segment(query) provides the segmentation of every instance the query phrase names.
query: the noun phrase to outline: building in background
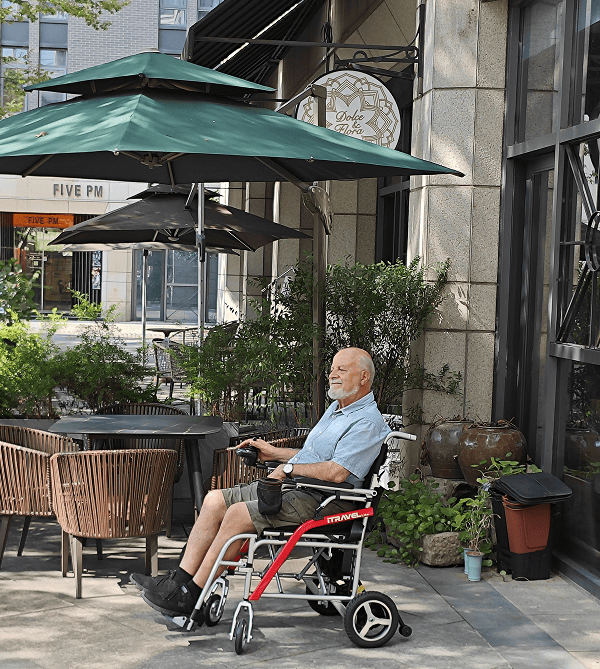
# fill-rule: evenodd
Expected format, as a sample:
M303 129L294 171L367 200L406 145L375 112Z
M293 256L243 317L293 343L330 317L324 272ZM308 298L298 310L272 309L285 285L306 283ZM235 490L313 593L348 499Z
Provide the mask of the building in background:
M102 301L107 307L116 303L120 321L141 319L141 253L132 251L69 251L52 245L52 239L58 235L61 229L126 204L126 199L143 190L143 184L87 180L0 176L0 259L17 257L28 272L40 271L41 287L36 292L35 299L39 309L68 311L71 306L71 289L88 294L94 302ZM38 63L55 77L151 49L179 57L185 41L188 28L219 4L219 0L132 0L124 9L108 18L112 24L107 31L96 31L79 19L64 14L42 15L36 23L20 22L0 25L0 43L3 57L11 59L0 68L0 92L4 103L4 82L6 70ZM197 282L196 253L167 250L150 252L149 320L197 321ZM30 109L67 99L65 94L36 90L26 95L23 109ZM216 257L213 253L209 259L209 302L206 319L215 321L216 313Z

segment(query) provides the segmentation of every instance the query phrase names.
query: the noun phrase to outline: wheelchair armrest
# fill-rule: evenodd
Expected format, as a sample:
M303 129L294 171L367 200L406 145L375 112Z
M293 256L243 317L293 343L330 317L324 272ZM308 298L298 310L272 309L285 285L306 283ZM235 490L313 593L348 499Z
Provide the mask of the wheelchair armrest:
M308 484L312 486L322 486L328 488L350 489L354 489L354 485L350 483L344 482L339 483L306 477L300 476L296 476L293 480L298 484Z

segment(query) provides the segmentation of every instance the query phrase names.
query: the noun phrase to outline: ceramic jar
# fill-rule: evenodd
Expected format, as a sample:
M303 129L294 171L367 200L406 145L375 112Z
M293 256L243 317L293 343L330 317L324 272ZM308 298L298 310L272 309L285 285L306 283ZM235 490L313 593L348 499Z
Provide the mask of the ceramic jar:
M526 441L524 435L517 429L509 425L502 425L498 426L472 426L461 432L458 456L458 462L467 483L477 487L477 478L481 477L483 468L472 467L471 465L478 465L483 461L491 462L491 458L521 461L525 454L526 448ZM507 458L508 453L512 454Z
M438 424L429 430L425 439L425 445L431 470L432 476L440 478L463 479L464 477L456 458L458 454L460 443L460 438L464 429L471 425L473 421L456 420L449 420Z

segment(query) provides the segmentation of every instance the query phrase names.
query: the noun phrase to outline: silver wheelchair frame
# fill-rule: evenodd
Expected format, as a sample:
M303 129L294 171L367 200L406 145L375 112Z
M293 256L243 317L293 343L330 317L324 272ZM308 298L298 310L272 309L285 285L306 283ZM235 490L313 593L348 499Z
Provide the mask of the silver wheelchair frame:
M388 434L382 445L382 451L370 471L371 483L369 488L354 488L348 484L338 484L299 477L289 484L299 489L318 490L325 497L315 511L315 518L334 500L354 501L360 508L307 521L296 528L265 529L260 537L255 533L243 533L230 538L222 548L192 613L186 616L165 616L185 631L193 631L203 624L210 626L217 625L223 614L229 590L228 576L244 576L243 598L236 607L229 635L237 654L243 653L252 638L254 619L253 603L261 598L281 598L293 600L306 600L311 608L322 615L342 615L346 634L354 644L361 647L378 647L387 643L397 631L406 638L413 632L402 620L392 599L385 594L363 589L359 578L364 538L381 492L380 479L386 459L388 441L394 438L417 440L415 435L398 431ZM280 571L295 547L309 548L313 553L306 565L297 573ZM290 579L306 584L306 594L286 592L281 579ZM254 567L257 551L264 546L268 549L269 563L261 572ZM225 560L224 556L231 545L240 540L244 541L236 560ZM329 562L333 568L342 560L342 574L330 573ZM264 592L274 579L277 592ZM227 568L220 577L216 575L220 567ZM318 532L319 528L328 528L327 532ZM253 589L253 579L260 579Z

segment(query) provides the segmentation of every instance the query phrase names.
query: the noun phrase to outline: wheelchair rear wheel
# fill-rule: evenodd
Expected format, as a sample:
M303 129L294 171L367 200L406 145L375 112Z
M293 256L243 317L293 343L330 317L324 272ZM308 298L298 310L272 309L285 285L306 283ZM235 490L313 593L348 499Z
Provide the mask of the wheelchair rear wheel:
M347 607L344 617L344 628L350 640L359 647L379 647L385 645L394 635L398 627L400 618L396 606L391 598L379 592L363 592L355 597Z

